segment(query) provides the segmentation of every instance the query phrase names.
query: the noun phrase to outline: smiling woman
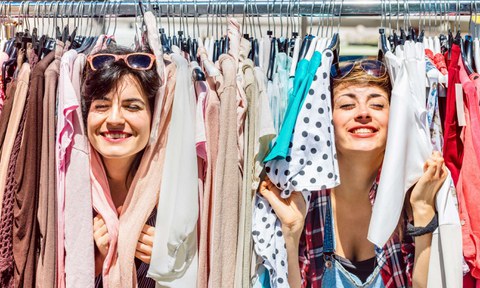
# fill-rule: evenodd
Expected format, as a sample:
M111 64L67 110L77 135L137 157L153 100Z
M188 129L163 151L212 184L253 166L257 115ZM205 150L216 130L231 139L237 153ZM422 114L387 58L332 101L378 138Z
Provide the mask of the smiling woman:
M288 258L288 280L290 287L371 287L375 288L394 287L426 287L432 233L435 226L435 196L448 174L441 153L435 151L424 167L424 174L410 192L410 197L404 207L404 213L396 231L384 247L375 247L367 238L377 186L386 148L390 103L391 84L384 63L374 60L363 60L359 62L340 63L334 66L331 75L333 79L333 123L341 183L335 188L312 192L307 212L305 200L299 191L294 192L289 199L282 199L281 192L267 177L260 185L259 192L271 205L282 224L282 234L285 240ZM421 233L413 235L406 229L407 223L412 222Z
M89 56L86 75L83 87L83 110L86 121L87 133L91 146L91 155L90 159L92 171L91 176L93 182L99 185L92 185L95 216L93 220L94 224L95 257L96 287L103 287L103 282L108 275L108 270L115 257L118 232L118 224L119 212L126 198L150 136L152 113L154 105L154 98L160 86L159 78L154 65L155 58L151 53L135 52L125 48L114 47ZM155 287L155 282L151 279L146 277L153 244L156 214L154 209L146 223L139 238L136 251L137 281L140 287Z

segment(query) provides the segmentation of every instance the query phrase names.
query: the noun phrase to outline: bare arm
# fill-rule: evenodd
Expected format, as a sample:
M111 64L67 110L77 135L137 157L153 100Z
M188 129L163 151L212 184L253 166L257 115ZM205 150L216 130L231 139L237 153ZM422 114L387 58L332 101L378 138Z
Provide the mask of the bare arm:
M299 264L299 256L298 254L300 237L303 229L306 212L306 204L301 192L294 192L289 198L285 199L281 198L279 190L268 178L260 184L259 192L270 204L279 218L282 224L282 232L286 243L288 266L288 281L291 288L301 287L301 278Z
M428 225L435 215L435 198L436 194L441 187L448 174L444 164L444 160L440 152L434 152L431 157L424 165L424 174L417 183L411 194L410 203L412 207L414 224L417 227L424 227ZM415 237L415 258L413 272L413 288L419 288L427 287L431 243L433 234L429 233L424 235Z

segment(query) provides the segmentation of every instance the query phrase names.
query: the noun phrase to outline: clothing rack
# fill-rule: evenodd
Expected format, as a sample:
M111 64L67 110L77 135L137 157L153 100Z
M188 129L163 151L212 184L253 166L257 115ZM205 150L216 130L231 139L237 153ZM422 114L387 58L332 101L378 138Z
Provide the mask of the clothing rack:
M140 14L146 10L155 10L159 16L175 16L192 17L206 15L217 15L223 17L227 15L244 15L299 16L369 16L392 15L469 15L478 10L476 1L454 0L447 1L435 0L406 1L390 0L370 0L362 1L350 0L346 1L340 0L319 0L315 1L293 0L276 0L264 1L260 0L230 1L195 0L173 1L125 1L113 0L111 1L50 1L0 1L0 15L5 16L21 17L105 17L105 15L123 17L133 17Z

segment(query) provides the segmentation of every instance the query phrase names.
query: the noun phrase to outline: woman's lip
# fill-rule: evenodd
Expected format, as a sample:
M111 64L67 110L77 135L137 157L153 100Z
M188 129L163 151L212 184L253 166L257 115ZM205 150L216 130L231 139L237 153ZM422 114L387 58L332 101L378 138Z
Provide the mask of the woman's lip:
M102 137L105 141L113 143L116 143L123 142L129 139L131 137L119 138L110 138L103 135L102 136Z
M377 132L367 133L354 133L350 132L349 134L356 138L370 138L376 136Z

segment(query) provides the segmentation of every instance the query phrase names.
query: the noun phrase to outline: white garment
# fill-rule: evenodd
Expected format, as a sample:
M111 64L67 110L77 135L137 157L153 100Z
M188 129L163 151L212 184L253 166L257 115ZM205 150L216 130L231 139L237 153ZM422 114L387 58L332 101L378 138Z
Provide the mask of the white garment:
M408 40L403 47L396 47L397 57L389 50L385 55L386 62L393 85L389 115L389 123L386 149L376 198L369 229L368 239L379 247L383 247L395 229L402 210L406 191L415 184L422 175L424 162L431 156L432 149L425 105L426 101L425 80L426 75L425 68L424 52L422 43L414 43Z
M385 58L393 85L390 107L388 137L379 185L369 229L368 239L377 246L382 248L390 237L397 225L403 206L405 193L423 174L423 165L432 153L426 107L425 82L426 72L425 68L424 51L422 43L415 43L408 41L404 47L397 47L396 51L397 55L393 55L390 51L386 53ZM462 277L461 231L454 190L450 175L443 184L436 198L436 207L438 214L439 227L433 235L430 260L430 267L428 287L461 287Z
M147 275L157 281L156 287L196 287L198 260L196 227L199 210L197 181L198 177L197 164L197 156L195 144L195 96L190 72L187 61L180 55L174 53L171 58L177 66L176 86L168 135L159 201L157 209L157 215L154 242L149 270Z
M281 193L281 198L288 198L293 191L301 191L308 207L311 191L335 187L339 184L338 169L332 120L331 98L329 89L330 83L329 74L334 54L329 50L324 53L321 65L317 70L314 80L299 112L295 127L295 132L286 158L273 160L265 163L267 174L271 180L279 189L284 189ZM252 235L254 242L255 252L264 259L263 265L269 270L271 287L288 287L288 276L287 253L280 222L269 203L257 193L253 219Z
M428 84L429 88L427 100L427 117L430 130L430 138L434 151L442 151L443 147L443 135L440 116L438 99L439 91L439 78L440 72L430 61L426 61L426 68L428 80Z
M70 162L66 170L65 179L65 265L66 287L94 287L94 255L93 230L93 218L92 207L91 186L84 183L90 183L90 164L89 155L90 147L83 121L80 90L76 90L81 86L81 75L72 75L76 68L70 70L68 65L62 65L59 73L65 73L64 81L59 83L59 89L64 89L64 96L70 95L72 100L76 100L77 104L72 116L73 122L73 145L70 157ZM66 51L61 61L69 61L69 55L71 55L70 61L74 58L74 67L79 66L80 68L76 71L83 71L86 61L86 56L83 54L77 54L74 50ZM76 81L77 85L72 85Z
M263 71L260 67L255 67L254 70L257 82L259 95L258 95L256 111L255 126L255 134L254 153L255 165L252 186L251 188L256 191L260 182L260 175L264 167L263 160L267 154L271 143L276 134L268 97L267 92L267 79Z

